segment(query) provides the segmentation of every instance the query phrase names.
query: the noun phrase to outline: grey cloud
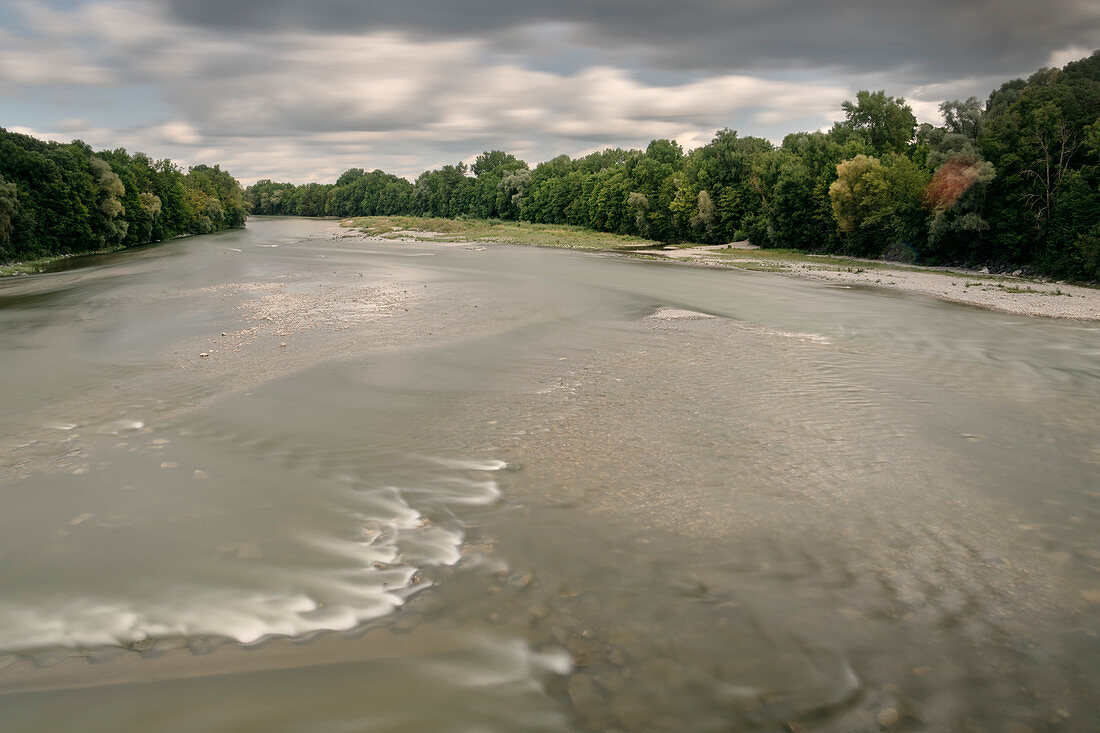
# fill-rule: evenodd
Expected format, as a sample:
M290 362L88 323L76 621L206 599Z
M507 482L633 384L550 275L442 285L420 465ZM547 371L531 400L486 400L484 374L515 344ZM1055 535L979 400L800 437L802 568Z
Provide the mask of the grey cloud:
M839 0L679 0L612 0L603 2L582 0L316 0L307 4L291 0L166 0L177 19L213 30L253 31L294 29L338 33L395 30L417 37L460 36L495 37L501 48L508 48L507 38L534 24L556 23L568 26L575 45L604 50L605 55L679 69L732 70L833 67L847 71L905 71L911 81L931 81L935 75L963 76L1031 69L1043 64L1053 51L1073 44L1090 48L1100 45L1100 11L1092 0Z
M106 148L121 145L191 162L220 161L243 179L331 180L347 166L377 167L408 175L494 147L508 148L532 162L609 146L643 146L652 137L673 137L689 147L708 141L716 128L728 126L776 140L792 130L825 128L840 115L839 103L862 87L906 95L923 118L934 120L939 99L985 94L1012 75L1026 74L1069 46L1098 46L1094 5L1054 0L1041 7L1035 0L932 0L922 3L787 0L618 2L459 0L401 0L397 2L253 0L85 0L61 11L27 0L18 6L34 20L23 33L0 28L0 94L65 97L74 83L94 97L114 88L113 100L152 94L156 99L144 127L107 128L118 120L81 103L55 121L52 132L83 126L85 114L100 128L71 132Z

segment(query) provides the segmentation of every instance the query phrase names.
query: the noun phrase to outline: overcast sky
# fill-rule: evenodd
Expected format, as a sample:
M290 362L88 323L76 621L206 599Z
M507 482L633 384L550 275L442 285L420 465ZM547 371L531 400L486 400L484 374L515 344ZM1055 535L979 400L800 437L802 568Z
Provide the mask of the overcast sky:
M472 158L484 149L503 148L534 164L562 153L575 155L610 146L639 147L656 137L674 138L687 149L705 143L723 126L778 141L789 131L822 129L841 117L839 105L860 89L880 89L907 99L921 121L939 122L937 106L944 98L984 97L1003 81L1081 57L1100 47L1100 1L1088 0L308 0L0 0L0 127L58 140L83 139L97 149L120 146L187 164L219 162L246 184L263 177L297 182L334 180L347 167L379 168L414 178L421 170Z

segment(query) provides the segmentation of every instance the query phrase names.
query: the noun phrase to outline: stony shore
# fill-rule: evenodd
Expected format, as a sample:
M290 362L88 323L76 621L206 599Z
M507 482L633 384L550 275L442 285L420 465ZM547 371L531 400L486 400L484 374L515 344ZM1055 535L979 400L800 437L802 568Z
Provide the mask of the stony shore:
M774 272L791 276L862 286L882 287L906 292L924 294L948 300L1020 315L1100 321L1100 289L1065 284L957 268L933 268L869 260L845 259L845 264L838 264L838 258L809 256L787 259L756 255L753 249L722 246L666 250L643 250L640 254L719 267Z
M715 267L767 272L857 286L878 287L925 295L1013 314L1091 321L1100 320L1100 289L958 268L933 268L874 260L808 255L787 255L736 243L729 245L699 246L684 248L613 250L627 256L667 259ZM343 223L334 223L324 233L334 239L359 239L367 241L472 248L494 243L491 239L481 238L455 242L454 235L422 230L393 231L383 236L365 233Z

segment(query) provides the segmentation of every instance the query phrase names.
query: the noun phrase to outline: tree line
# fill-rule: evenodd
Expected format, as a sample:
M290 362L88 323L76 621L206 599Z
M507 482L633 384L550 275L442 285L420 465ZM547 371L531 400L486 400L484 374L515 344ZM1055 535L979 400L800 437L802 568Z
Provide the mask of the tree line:
M653 140L645 150L609 149L578 158L560 156L533 167L502 150L486 151L470 166L460 163L422 173L414 182L377 170L350 169L334 183L297 185L261 180L244 191L253 213L316 216L404 215L489 218L572 225L672 242L721 243L746 239L761 246L940 264L1024 268L1055 277L1100 281L1100 56L1099 52L1059 69L1042 68L1029 78L1006 82L986 99L951 100L942 104L943 126L918 125L910 105L881 91L862 91L841 106L846 118L827 131L788 134L780 145L721 129L710 143L687 153L672 140Z
M0 262L96 251L163 240L185 234L203 234L244 225L249 209L238 181L218 166L192 166L186 173L168 159L156 161L141 153L131 154L122 149L96 152L80 140L65 144L47 142L0 128Z

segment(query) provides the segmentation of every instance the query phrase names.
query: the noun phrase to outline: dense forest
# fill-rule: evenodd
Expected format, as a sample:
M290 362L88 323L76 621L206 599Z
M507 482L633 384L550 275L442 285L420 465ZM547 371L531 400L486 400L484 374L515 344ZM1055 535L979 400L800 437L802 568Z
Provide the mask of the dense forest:
M244 225L248 211L239 182L217 166L194 166L186 174L169 160L154 161L140 152L132 155L121 149L96 153L79 140L63 145L0 129L0 262L88 252L167 239L184 234L201 234Z
M463 162L422 173L414 183L381 171L347 170L335 184L295 185L262 180L244 193L254 213L314 216L410 215L493 218L568 224L662 240L718 243L746 239L757 245L930 263L1022 267L1060 278L1100 281L1100 56L1099 52L1059 69L1041 69L1028 79L1006 82L983 103L975 98L943 103L944 126L919 125L905 100L877 92L862 92L842 105L846 119L827 132L792 133L778 147L765 140L722 129L710 143L686 154L673 140L654 140L643 150L610 149L575 159L563 155L534 167L502 151L485 152L468 168Z
M113 248L243 225L248 213L314 216L411 215L508 219L573 225L673 242L718 243L746 239L757 245L939 264L1025 268L1054 277L1100 281L1100 54L1003 84L984 103L974 98L943 103L944 126L919 125L905 100L866 90L841 105L846 118L827 132L791 133L779 145L724 129L708 144L686 153L672 140L653 140L645 150L608 149L575 159L563 155L534 167L499 149L479 155L471 166L459 163L422 173L414 183L380 170L349 169L333 184L296 185L262 180L242 191L234 178L218 167L194 166L185 173L173 163L122 150L95 152L80 141L60 145L0 129L0 262Z

